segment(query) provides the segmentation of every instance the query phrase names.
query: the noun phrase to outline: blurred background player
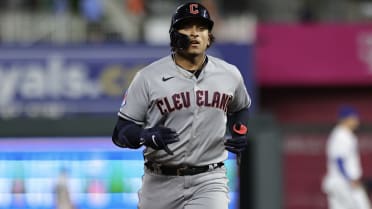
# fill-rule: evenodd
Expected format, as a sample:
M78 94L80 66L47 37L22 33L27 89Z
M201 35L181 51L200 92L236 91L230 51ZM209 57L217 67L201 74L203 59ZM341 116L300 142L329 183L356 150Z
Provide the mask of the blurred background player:
M323 182L323 190L327 194L329 209L370 209L370 203L361 180L362 175L362 171L358 147L358 140L354 132L358 127L360 123L358 114L355 108L351 106L344 106L340 108L338 116L339 117L339 121L336 126L332 131L328 139L326 147L327 161L327 174Z
M119 113L119 118L113 134L113 142L120 147L136 149L144 145L145 171L139 196L139 209L227 209L229 201L229 189L224 162L228 156L227 150L238 154L247 147L246 130L246 125L248 121L248 111L251 101L246 89L240 71L234 66L218 58L206 54L206 50L210 47L214 39L212 34L213 22L206 8L202 4L190 2L179 6L172 17L169 33L170 34L172 53L139 71L129 87ZM225 139L227 121L231 124L229 128L233 133L233 138Z
M64 168L62 168L57 179L57 182L55 188L56 208L57 209L76 209L76 208L73 203L70 196L69 186L69 182L68 171Z

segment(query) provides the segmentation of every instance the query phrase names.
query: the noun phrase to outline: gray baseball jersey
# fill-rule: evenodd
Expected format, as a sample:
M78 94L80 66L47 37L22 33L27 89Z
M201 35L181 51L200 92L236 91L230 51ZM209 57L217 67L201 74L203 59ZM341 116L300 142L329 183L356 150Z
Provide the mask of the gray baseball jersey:
M127 91L118 115L123 118L141 125L145 128L150 128L160 123L165 126L175 130L179 135L180 141L168 145L175 155L169 155L163 150L157 150L147 147L144 152L145 160L149 160L167 165L173 165L186 164L196 166L220 162L226 160L228 154L224 145L224 139L228 112L235 112L250 106L251 100L248 94L241 74L235 66L213 56L208 56L208 61L198 78L188 71L175 64L171 54L149 65L137 73Z

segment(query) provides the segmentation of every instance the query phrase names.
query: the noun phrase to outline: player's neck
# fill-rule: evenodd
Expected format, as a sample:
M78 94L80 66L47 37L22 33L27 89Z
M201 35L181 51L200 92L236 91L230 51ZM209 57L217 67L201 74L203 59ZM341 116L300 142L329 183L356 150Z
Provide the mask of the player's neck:
M196 56L183 56L182 54L176 53L173 55L175 63L184 69L185 69L189 71L195 71L201 69L202 66L205 60L206 56L205 54L200 55Z

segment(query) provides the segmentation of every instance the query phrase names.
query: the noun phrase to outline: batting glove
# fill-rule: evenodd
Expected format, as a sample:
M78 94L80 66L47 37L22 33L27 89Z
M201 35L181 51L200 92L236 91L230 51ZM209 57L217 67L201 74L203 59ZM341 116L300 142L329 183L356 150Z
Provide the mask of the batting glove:
M227 150L236 154L239 153L243 152L247 147L248 146L247 137L245 136L237 136L237 137L226 139L225 143L224 143L226 150Z
M169 149L167 145L179 141L178 134L173 130L169 128L161 126L157 126L159 127L148 128L150 129L145 129L141 132L140 137L141 144L143 144L156 150L165 150L168 154L173 155L174 153Z

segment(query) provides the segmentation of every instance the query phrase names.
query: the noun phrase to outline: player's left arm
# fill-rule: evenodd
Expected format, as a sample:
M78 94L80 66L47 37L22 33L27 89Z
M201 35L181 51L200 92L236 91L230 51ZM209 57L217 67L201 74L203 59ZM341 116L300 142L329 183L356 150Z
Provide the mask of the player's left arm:
M249 113L249 108L251 104L251 100L249 95L244 84L242 76L240 74L239 79L240 79L237 87L234 93L232 102L229 105L228 109L229 111L227 115L227 127L231 135L231 138L226 140L225 145L227 150L236 153L243 152L246 148L248 143L247 140L248 127Z
M249 113L248 108L243 108L243 109L237 112L233 113L228 116L227 123L227 127L231 135L231 138L226 139L225 144L225 148L229 151L235 153L239 153L245 150L248 144L247 138Z
M246 127L248 127L248 123L249 117L250 116L248 107L247 107L233 113L229 113L227 117L227 126L231 134L233 135L237 133L243 134L243 132L238 132L236 129L234 132L234 125L240 124ZM246 134L245 132L244 134Z
M228 106L227 123L229 130L229 131L233 131L233 126L238 123L242 124L247 127L248 123L249 115L249 108L251 105L251 99L245 86L243 78L239 72L238 77L238 85L236 86L232 100Z

